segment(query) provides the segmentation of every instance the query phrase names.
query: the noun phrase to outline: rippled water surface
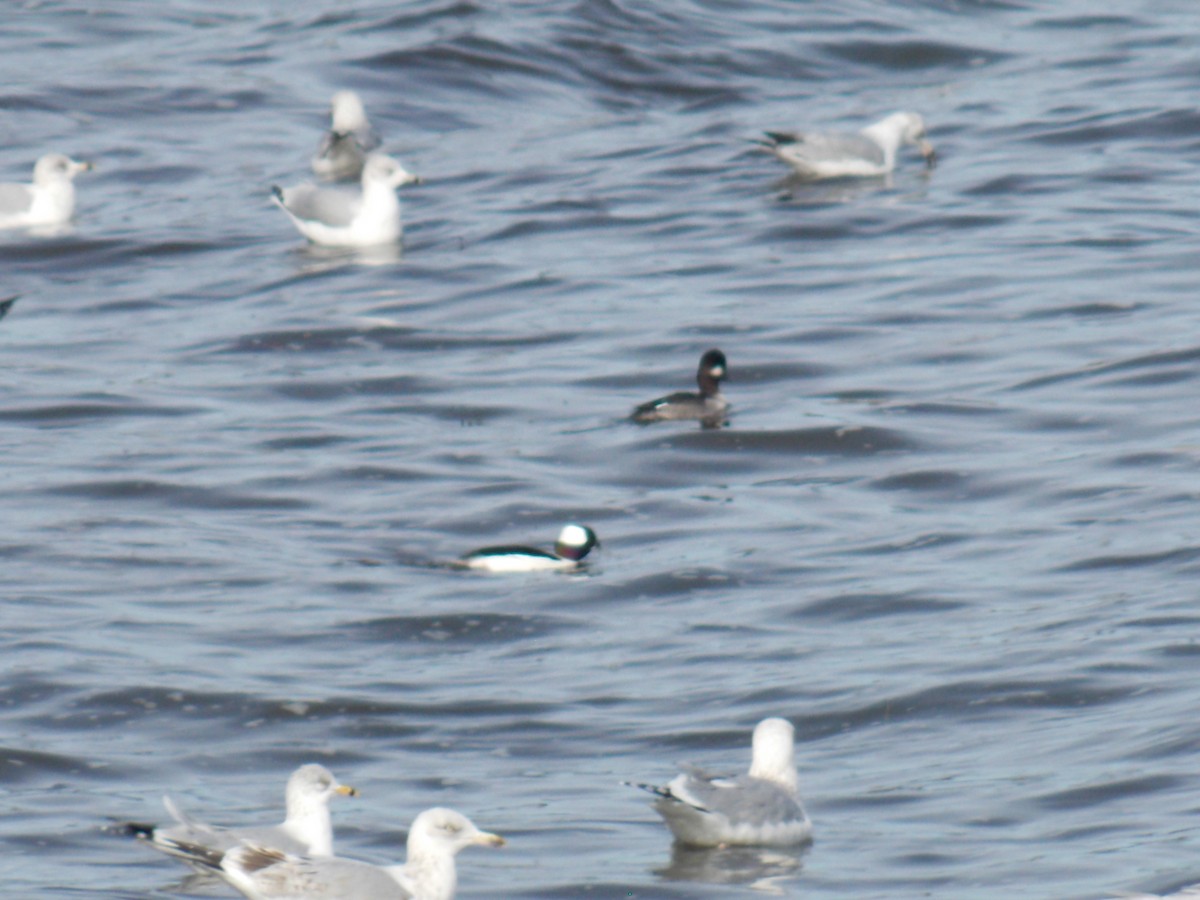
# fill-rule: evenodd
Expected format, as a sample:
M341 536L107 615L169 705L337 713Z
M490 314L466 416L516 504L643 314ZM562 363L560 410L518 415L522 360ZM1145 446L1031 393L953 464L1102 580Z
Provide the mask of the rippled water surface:
M101 829L111 818L159 819L165 790L197 813L233 824L275 815L287 773L318 760L364 793L334 808L340 851L378 862L399 860L407 823L425 806L452 805L511 841L503 852L472 850L460 859L462 897L753 897L762 889L800 898L1086 898L1200 882L1200 614L1198 184L1200 180L1200 9L1190 3L968 2L804 4L772 0L665 2L153 3L14 3L0 32L0 178L22 181L39 154L56 149L98 164L80 179L75 228L56 237L0 232L0 296L22 295L0 326L2 660L0 876L10 897L174 897L183 869ZM753 723L770 714L790 718L816 843L800 851L676 851L645 796L619 782L666 780L680 761L742 769ZM405 190L403 254L315 253L267 201L270 184L303 181L333 91L358 90L387 146L426 182ZM856 128L898 108L922 112L941 159L932 172L909 150L889 180L800 185L750 141L765 128ZM581 575L485 577L443 564L483 543L549 543L565 521L590 523L604 544ZM635 403L690 385L700 353L713 345L730 357L727 427L625 422Z

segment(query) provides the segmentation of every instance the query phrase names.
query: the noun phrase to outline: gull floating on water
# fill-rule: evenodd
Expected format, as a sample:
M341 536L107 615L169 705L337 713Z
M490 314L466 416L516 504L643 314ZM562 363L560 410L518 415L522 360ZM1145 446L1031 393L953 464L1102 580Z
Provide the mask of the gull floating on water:
M454 900L457 883L455 855L470 845L503 846L506 841L498 835L481 831L465 816L451 809L435 808L423 811L412 824L407 841L407 860L403 865L380 866L341 857L306 858L263 847L244 844L226 851L213 851L206 848L180 847L181 853L193 852L193 862L216 870L221 877L250 900L447 900Z
M363 247L397 242L401 235L401 211L396 189L402 185L419 182L419 178L406 171L397 160L382 154L373 154L368 157L361 176L361 189L321 187L308 183L289 188L272 187L273 201L286 212L300 232L313 243L339 247Z
M77 162L62 154L48 154L41 157L34 166L33 183L0 183L0 228L51 226L62 225L69 221L74 212L75 196L73 180L77 173L94 168L90 162Z
M794 727L783 718L768 718L758 724L753 732L751 766L747 774L729 778L718 777L690 765L665 786L636 785L658 796L653 806L664 819L678 842L691 846L708 847L739 845L795 845L811 839L812 827L798 796L798 776L794 763Z
M325 134L311 163L314 173L326 180L353 180L360 177L367 155L380 145L380 139L370 124L359 96L354 91L342 90L333 95L331 106L331 129Z
M237 828L226 828L200 823L181 811L168 795L163 801L168 812L177 824L165 827L135 823L124 823L118 828L125 833L135 835L166 854L192 862L196 854L193 850L181 851L180 846L222 852L240 846L245 842L289 853L320 857L333 856L333 835L328 803L336 795L356 796L358 792L350 786L339 784L329 770L317 763L300 766L289 778L286 790L286 819L279 825Z
M927 139L924 121L917 113L896 112L856 133L820 132L766 132L768 140L758 142L806 179L883 176L894 170L898 149L908 143L917 147L930 167L936 158L933 146Z

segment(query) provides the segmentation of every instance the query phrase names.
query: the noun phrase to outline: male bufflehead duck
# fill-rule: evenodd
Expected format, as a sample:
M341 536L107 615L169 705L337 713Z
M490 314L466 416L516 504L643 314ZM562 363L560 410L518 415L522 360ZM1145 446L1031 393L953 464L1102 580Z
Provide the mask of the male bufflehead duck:
M935 164L936 156L933 146L926 138L925 123L919 114L898 111L856 133L824 132L766 132L767 140L757 142L788 165L802 178L813 179L851 177L877 177L893 172L899 147L905 144L916 146L930 168Z
M700 389L699 393L679 392L642 404L635 409L631 416L635 422L644 423L673 420L701 420L710 424L718 424L729 404L720 393L719 383L726 375L726 358L722 351L710 348L701 358L697 374L697 382Z
M589 527L569 523L560 532L552 553L525 546L497 546L481 548L463 557L462 562L468 568L494 572L567 571L578 568L592 548L599 545L598 538Z

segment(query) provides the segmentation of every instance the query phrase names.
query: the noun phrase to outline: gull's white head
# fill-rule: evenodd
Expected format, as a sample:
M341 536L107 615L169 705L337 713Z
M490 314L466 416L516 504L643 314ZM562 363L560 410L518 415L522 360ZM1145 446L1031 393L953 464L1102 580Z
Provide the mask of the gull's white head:
M751 776L780 783L793 791L797 788L798 780L794 762L794 728L791 723L781 718L772 717L762 720L754 729L752 741L752 762L749 772Z
M69 182L80 172L93 169L92 163L75 161L62 154L53 153L45 155L38 159L34 169L34 183L40 185L47 185L65 181Z
M354 91L344 90L336 93L332 98L331 107L332 129L335 133L343 135L368 128L369 126L364 107L358 95Z
M320 764L308 764L300 767L290 776L286 790L286 806L289 819L305 816L316 810L326 809L328 802L334 795L358 796L356 788L338 783L330 771Z
M362 183L364 188L374 184L382 184L392 188L396 188L406 184L420 183L421 179L406 170L398 161L391 157L378 153L369 155L364 165L362 175Z
M449 808L431 808L420 813L414 821L408 836L408 852L410 858L431 852L436 854L453 856L466 847L476 845L499 847L507 842L499 835L482 831L466 816Z
M926 127L923 119L919 114L908 112L897 112L889 116L879 124L887 126L887 130L894 134L897 144L902 143L915 146L930 165L934 163L935 153L933 146L926 138Z

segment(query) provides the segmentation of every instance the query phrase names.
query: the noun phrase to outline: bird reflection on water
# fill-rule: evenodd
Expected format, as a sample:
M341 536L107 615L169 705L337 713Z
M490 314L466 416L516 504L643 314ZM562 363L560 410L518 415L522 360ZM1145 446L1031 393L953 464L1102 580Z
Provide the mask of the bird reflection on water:
M674 843L669 864L662 868L654 869L652 873L665 880L717 884L744 884L768 893L783 894L779 880L797 877L802 870L804 858L811 848L811 843L796 847L757 847L747 846L700 848Z

